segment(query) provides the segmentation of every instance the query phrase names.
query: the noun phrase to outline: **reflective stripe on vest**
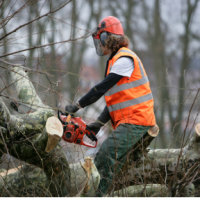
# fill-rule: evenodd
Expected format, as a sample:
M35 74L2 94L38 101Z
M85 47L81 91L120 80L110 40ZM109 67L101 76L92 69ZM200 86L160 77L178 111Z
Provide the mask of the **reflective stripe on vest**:
M112 105L108 107L109 112L110 112L122 109L128 107L142 103L147 101L153 99L152 93L150 93L148 94L143 96L127 101L113 105Z
M105 96L110 96L119 92L136 87L143 85L149 82L147 75L146 77L141 63L141 62L137 55L131 51L127 50L120 50L115 56L122 52L123 52L131 54L136 57L139 63L140 73L141 71L142 78L128 83L126 83L119 85L115 84L112 88L105 93ZM116 111L125 108L142 103L149 100L153 99L153 97L152 93L150 93L143 96L123 102L109 106L108 107L109 112Z
M132 89L131 88L140 86L145 84L149 82L148 77L144 77L144 78L134 81L133 81L129 83L123 84L118 86L117 84L115 85L109 90L105 93L105 96L109 96L121 91L128 89Z

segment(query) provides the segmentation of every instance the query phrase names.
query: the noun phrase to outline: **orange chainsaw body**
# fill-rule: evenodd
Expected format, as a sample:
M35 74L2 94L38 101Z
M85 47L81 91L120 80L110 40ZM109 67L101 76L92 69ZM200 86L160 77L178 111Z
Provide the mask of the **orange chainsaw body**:
M65 116L67 115L60 115L59 118L60 118L63 125L64 132L62 137L66 142L73 143L86 146L88 147L95 148L97 145L97 139L95 135L92 131L88 130L88 129L85 122L83 121L81 117L77 117L71 118L71 115ZM89 136L90 134L93 139L94 142L95 140L95 145L92 145L83 141L83 137L86 135Z

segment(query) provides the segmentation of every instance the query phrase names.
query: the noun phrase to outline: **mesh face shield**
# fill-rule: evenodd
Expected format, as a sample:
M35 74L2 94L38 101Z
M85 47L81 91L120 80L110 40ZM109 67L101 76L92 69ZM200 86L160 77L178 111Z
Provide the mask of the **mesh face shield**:
M100 43L101 43L100 39L100 35L99 34L98 35L96 31L94 34L93 32L92 38L93 36L93 41L95 46L97 55L102 56L104 56L104 54L102 50L101 51Z
M93 39L96 50L97 55L102 56L107 55L107 52L105 55L105 50L103 53L101 46L105 47L106 43L106 39L107 39L109 35L115 36L116 38L120 38L121 36L122 35L111 34L113 33L103 32L99 33L98 30L99 30L97 27L97 31L94 31L96 32L92 34Z

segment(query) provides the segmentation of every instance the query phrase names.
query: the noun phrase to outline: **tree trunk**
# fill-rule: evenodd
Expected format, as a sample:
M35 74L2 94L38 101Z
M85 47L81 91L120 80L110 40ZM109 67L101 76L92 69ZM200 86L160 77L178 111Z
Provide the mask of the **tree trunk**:
M53 110L42 103L27 75L20 67L10 69L13 83L15 86L19 101L29 105L35 111L32 113L28 113L16 115L11 115L8 109L0 97L0 143L1 153L7 153L27 163L27 164L13 173L7 173L1 174L0 184L1 188L1 196L95 196L95 191L98 187L100 180L99 174L93 162L90 158L85 158L85 162L82 162L69 165L66 156L58 142L62 135L62 125L54 115ZM198 174L199 167L200 123L195 126L195 134L191 139L188 145L181 149L164 149L148 150L146 149L150 143L158 134L158 126L152 127L144 136L133 148L131 153L128 157L126 165L121 171L127 176L118 176L121 184L126 187L114 193L114 197L117 193L122 196L126 194L128 196L139 196L138 191L140 195L153 196L161 196L164 194L167 196L181 196L188 195L192 196L194 193L194 187L191 183L198 184L194 180ZM157 185L146 185L153 182ZM127 187L130 185L141 185L135 186ZM129 185L125 184L129 181ZM158 186L161 189L157 190Z
M180 196L184 194L184 189L192 180L196 184L198 184L198 179L194 181L196 179L199 172L199 164L200 158L199 160L200 146L200 124L197 124L195 128L195 134L191 139L188 145L181 149L163 149L149 150L148 155L141 155L141 159L137 162L133 162L128 166L127 179L126 181L130 181L130 184L135 184L136 182L140 183L155 183L164 184L168 186L172 191L176 191L171 195L176 196Z
M42 103L27 75L20 67L15 68L11 68L12 72L10 74L15 85L16 93L18 94L19 102L29 105L34 112L15 116L11 114L0 97L0 119L1 130L0 145L2 153L7 153L18 159L22 160L32 166L25 166L20 170L11 175L5 174L0 182L5 181L2 191L3 196L30 196L34 195L43 196L70 196L83 195L85 196L93 194L99 183L100 179L99 174L90 158L86 158L84 163L79 163L69 166L66 157L60 145L57 145L58 141L62 136L62 125L58 118L53 116L54 114L52 109ZM29 189L22 190L24 183ZM38 181L36 189L35 184ZM43 190L40 188L46 188Z
M49 107L43 104L39 97L36 93L34 88L32 84L29 80L27 74L19 67L16 69L10 69L12 70L10 74L16 90L20 102L26 103L36 111L32 113L23 114L15 116L11 115L9 111L1 99L0 100L0 114L1 120L0 125L6 130L2 131L1 135L1 139L5 147L4 152L9 154L16 158L24 161L29 164L31 164L43 169L47 177L49 184L49 188L52 196L63 196L70 195L69 191L70 179L69 166L65 155L61 148L58 144L55 149L48 153L45 150L47 143L48 139L48 135L46 131L45 126L46 122L49 117L53 116L53 110Z
M17 168L12 169L8 171L4 170L4 171L0 173L0 194L5 197L8 196L31 196L35 197L40 196L53 196L49 191L50 182L48 180L44 172L41 168L36 167L33 165L24 165L26 166L21 166ZM100 176L94 164L92 159L90 157L86 157L85 162L81 162L69 165L70 171L70 183L69 188L70 192L70 196L95 196L95 192L97 188L100 181Z

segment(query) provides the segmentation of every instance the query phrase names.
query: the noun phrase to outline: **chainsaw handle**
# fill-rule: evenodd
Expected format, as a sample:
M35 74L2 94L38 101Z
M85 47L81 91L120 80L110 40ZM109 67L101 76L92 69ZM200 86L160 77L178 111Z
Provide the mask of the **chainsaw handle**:
M59 121L60 120L63 125L64 123L61 118L60 115L60 113L63 114L61 110L60 112L59 108L57 113L58 117Z
M95 137L95 133L94 135L93 133L86 125L86 130L89 131L89 136L90 134L91 138L89 137L92 141L97 141L98 140L96 136Z
M69 113L67 116L67 117L66 121L63 121L60 116L61 116L61 114L66 116L62 111L58 109L58 118L61 122L63 125L68 125L68 124L72 117Z
M97 142L96 140L94 145L92 145L90 144L82 141L80 144L91 148L96 148L97 144Z

